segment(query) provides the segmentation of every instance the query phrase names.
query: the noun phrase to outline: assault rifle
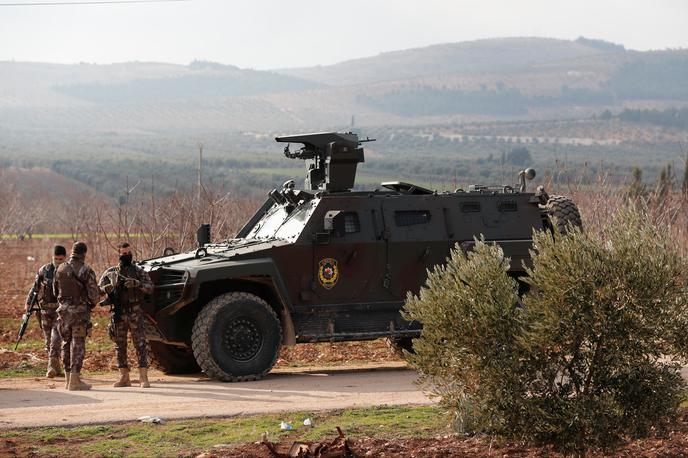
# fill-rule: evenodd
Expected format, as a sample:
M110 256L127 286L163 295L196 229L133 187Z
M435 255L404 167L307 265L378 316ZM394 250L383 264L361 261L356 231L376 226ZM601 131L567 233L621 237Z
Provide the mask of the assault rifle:
M40 312L40 307L38 304L38 300L37 285L35 284L32 290L31 298L29 302L30 307L27 313L23 313L21 323L18 334L18 338L15 345L15 351L16 351L21 340L26 331L30 318L33 313L36 313L37 318L40 326L42 329L42 322Z
M105 306L109 305L111 307L112 317L111 321L113 325L121 320L122 310L121 295L121 291L124 286L125 281L130 279L130 278L117 273L116 281L113 282L114 275L109 279L115 286L111 292L107 294L107 298L100 303L101 306Z
M107 298L98 305L105 306L110 306L110 310L112 313L112 317L111 321L113 325L121 320L122 311L121 296L121 289L124 285L125 277L117 273L116 281L111 275L110 280L114 287L111 292L106 294Z

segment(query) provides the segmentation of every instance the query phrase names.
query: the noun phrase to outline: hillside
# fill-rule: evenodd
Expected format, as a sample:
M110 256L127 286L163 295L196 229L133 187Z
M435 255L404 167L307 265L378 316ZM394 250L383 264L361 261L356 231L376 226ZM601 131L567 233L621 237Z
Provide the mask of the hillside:
M64 65L0 61L0 129L49 131L168 132L299 130L320 130L346 128L354 117L358 127L446 124L521 119L553 119L587 117L608 109L618 113L626 108L659 108L688 106L688 86L684 85L688 68L688 50L645 52L629 51L617 44L582 38L572 41L537 38L505 38L439 45L385 53L328 66L270 71L257 71L209 62L194 62L189 65L137 62L103 65L84 64Z
M143 63L137 62L101 65L84 63L71 65L13 62L0 62L0 107L12 107L81 106L85 103L101 104L106 103L134 104L186 100L203 100L286 91L297 91L319 87L319 84L272 72L251 70L209 62L196 61L187 66L161 63Z
M610 49L593 45L587 40L570 41L540 38L501 38L442 44L419 48L384 53L374 56L342 62L335 65L276 70L280 73L332 85L349 85L448 74L463 74L505 72L524 69L545 63L569 60L581 57L609 53ZM623 49L611 48L613 53L624 53Z

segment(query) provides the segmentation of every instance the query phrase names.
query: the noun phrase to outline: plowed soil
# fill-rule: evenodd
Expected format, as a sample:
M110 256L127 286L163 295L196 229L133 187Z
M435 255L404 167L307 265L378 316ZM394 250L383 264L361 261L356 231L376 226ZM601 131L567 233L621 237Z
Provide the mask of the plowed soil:
M433 438L384 438L366 437L346 440L346 446L338 438L337 432L333 432L333 436L318 443L309 443L310 449L314 450L320 446L321 453L320 458L359 457L380 457L469 458L494 458L498 457L539 458L563 458L571 455L560 454L548 446L540 447L506 443L482 436L468 438L451 435ZM683 411L680 420L672 430L661 435L640 440L632 441L612 451L596 451L585 454L589 458L616 457L671 458L688 456L688 411ZM214 449L200 455L199 458L221 457L242 458L285 458L290 456L289 452L294 446L294 442L285 442L273 445L273 451L265 444L257 442L226 449ZM310 457L315 455L303 454L298 456Z

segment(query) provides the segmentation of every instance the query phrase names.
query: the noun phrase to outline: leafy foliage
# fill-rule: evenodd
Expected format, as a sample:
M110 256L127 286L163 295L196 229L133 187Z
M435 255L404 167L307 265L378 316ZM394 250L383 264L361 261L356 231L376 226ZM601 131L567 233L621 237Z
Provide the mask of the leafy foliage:
M506 161L511 164L520 166L527 165L532 162L532 158L530 153L528 149L524 147L518 147L513 149L506 154Z
M586 233L574 228L566 236L541 232L534 234L533 266L528 269L530 292L519 302L517 281L508 274L508 263L499 247L478 241L475 250L467 255L455 248L446 266L435 268L418 297L409 296L405 309L406 318L423 322L423 335L413 343L416 354L409 357L424 381L455 416L457 426L464 432L482 431L535 442L551 442L566 451L580 453L589 447L610 447L627 437L637 437L667 423L682 400L685 386L678 371L688 355L688 346L684 332L688 315L685 263L671 248L668 232L634 212L624 211L598 233Z

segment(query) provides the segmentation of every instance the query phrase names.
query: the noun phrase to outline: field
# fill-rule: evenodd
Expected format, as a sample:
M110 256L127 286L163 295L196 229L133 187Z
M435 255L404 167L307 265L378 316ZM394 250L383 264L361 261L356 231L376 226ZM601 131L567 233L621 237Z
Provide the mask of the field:
M278 452L285 454L295 441L330 444L341 453L344 440L337 440L336 426L342 427L349 448L361 456L467 456L488 457L499 456L540 457L559 456L550 447L533 447L503 442L484 436L464 437L453 434L451 419L443 415L438 407L384 407L323 412L303 411L231 418L170 421L165 426L130 423L68 428L45 428L7 431L0 443L0 455L60 455L69 450L70 456L148 456L153 445L158 456L242 456L272 457L269 447L261 442L261 437L274 444ZM17 352L14 346L21 308L35 271L49 259L50 247L55 243L72 244L72 237L63 238L63 233L22 240L11 235L0 240L4 256L0 260L0 277L4 280L0 293L0 377L43 377L46 364L41 334L34 319ZM283 349L277 367L321 366L347 366L366 362L381 363L400 360L388 348L384 339L369 342L336 344L303 344ZM628 187L606 182L602 174L587 181L580 179L556 182L550 179L545 184L550 193L570 195L580 205L586 230L597 230L621 208L628 204ZM688 253L688 198L676 188L664 192L648 185L634 203L651 218L667 226L682 253ZM677 424L668 431L654 431L650 438L624 444L613 456L671 457L684 455L688 447L688 414L684 409ZM108 311L99 308L94 311L92 334L88 342L84 373L115 377L114 349L106 334ZM82 221L77 224L90 230L85 234L91 248L89 261L98 273L115 261L109 237L121 231L84 225ZM224 219L245 219L254 202L241 206L233 206ZM147 238L158 230L131 239L143 252L148 251ZM279 431L279 421L287 421L297 426L294 431ZM300 427L304 417L314 419L316 428ZM602 452L588 456L606 456Z
M437 407L382 407L323 412L302 411L230 418L171 421L164 425L131 423L65 428L44 428L5 431L0 442L0 454L11 456L59 456L67 452L74 457L150 456L151 447L155 447L154 456L253 457L273 457L266 442L279 453L287 453L294 442L318 443L330 446L334 456L343 456L345 442L337 436L336 427L341 427L348 447L359 456L475 456L558 457L551 448L504 442L483 436L463 437L452 432L450 419ZM34 320L17 352L13 349L21 308L35 271L49 259L50 247L55 243L71 244L71 239L51 237L27 239L7 238L0 240L4 255L0 261L0 278L5 279L0 294L0 377L43 377L46 361L42 346L42 337ZM345 366L368 362L384 363L399 360L388 348L384 339L370 342L337 344L304 344L283 349L277 367L320 366ZM551 191L570 195L580 204L587 230L596 230L625 203L625 193L600 181L594 186L599 192L590 192L591 187L577 182L566 186L549 184ZM688 446L688 413L683 411L678 423L667 431L655 431L649 438L624 444L613 456L668 457L683 456ZM90 374L110 374L115 379L114 349L106 334L107 310L97 309L93 317L94 328L88 342L84 371ZM688 238L685 231L688 206L684 195L673 193L664 197L661 205L657 205L656 197L649 193L646 201L652 204L647 210L659 221L665 221L685 254ZM95 238L92 266L101 272L114 258L104 238ZM280 431L279 424L283 420L295 425L295 431ZM316 428L301 426L303 418L312 418ZM609 456L600 452L589 456Z

